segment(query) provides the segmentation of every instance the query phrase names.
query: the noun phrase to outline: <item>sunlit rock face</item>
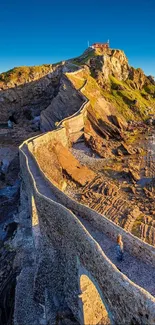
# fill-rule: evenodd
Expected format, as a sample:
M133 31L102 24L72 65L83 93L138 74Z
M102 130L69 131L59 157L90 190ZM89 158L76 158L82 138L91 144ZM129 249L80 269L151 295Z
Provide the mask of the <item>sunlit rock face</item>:
M123 81L127 79L129 75L130 67L128 63L128 60L123 51L119 50L110 50L110 48L107 52L102 55L94 55L90 60L90 69L95 78L97 79L99 84L107 88L109 84L109 76L113 76L119 80Z
M130 66L128 62L128 59L123 51L118 49L109 49L103 50L99 49L91 51L85 51L83 56L79 57L81 58L76 60L80 61L84 58L85 63L87 64L85 68L89 67L92 75L98 82L98 84L107 90L110 90L110 86L109 77L113 76L115 78L120 81L125 81L130 80L130 86L134 89L140 90L144 87L146 87L149 85L155 85L155 81L153 77L145 75L142 69L138 68L136 69ZM149 89L144 89L149 93L154 94L154 90L147 88ZM120 84L118 90L123 90ZM86 55L87 55L88 60L85 59Z
M38 67L39 71L30 72L27 67L23 68L15 68L12 73L8 77L3 80L3 74L0 75L0 121L4 122L8 120L9 116L13 114L17 122L24 122L24 120L30 120L34 117L40 114L40 112L48 106L55 95L59 87L59 83L62 69L61 66L62 65L53 67L50 65L43 69Z
M130 71L129 77L133 82L132 84L133 88L142 89L145 84L147 85L151 80L150 80L147 78L142 70L143 69L135 69L132 67L131 66Z
M108 55L104 55L103 60L103 65L102 70L106 79L109 75L113 75L114 76L118 79L121 80L125 80L128 78L129 72L129 67L127 58L124 53L123 51L117 50L109 50L109 51Z

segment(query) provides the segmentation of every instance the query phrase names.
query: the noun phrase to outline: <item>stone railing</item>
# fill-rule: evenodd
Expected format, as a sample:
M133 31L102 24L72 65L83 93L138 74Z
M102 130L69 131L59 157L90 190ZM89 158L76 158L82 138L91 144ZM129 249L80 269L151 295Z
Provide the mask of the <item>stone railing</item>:
M38 146L47 144L55 139L59 140L63 145L68 147L70 143L70 135L67 130L66 123L72 121L77 117L77 113L70 118L64 119L60 124L58 129L26 141L20 147L20 161L23 178L29 198L30 210L33 195L38 213L40 230L43 237L47 239L49 247L54 247L60 262L56 263L51 275L52 294L59 300L63 291L68 305L79 322L83 325L82 312L82 307L80 295L80 286L79 284L82 274L86 274L95 285L108 312L111 324L144 324L151 325L155 324L155 298L146 291L134 283L118 270L116 266L108 259L98 244L79 220L78 215L83 218L88 220L93 226L112 238L116 239L118 233L122 234L125 247L131 254L151 265L155 265L155 249L115 224L104 216L99 214L86 206L75 201L60 190L57 186L50 182L41 169L35 158L35 152ZM77 112L81 113L89 103L86 101L83 107ZM37 173L37 179L35 176L35 170Z
M83 104L81 106L78 111L73 114L70 116L65 118L57 124L57 129L62 126L64 126L64 124L67 120L68 121L74 117L79 115L84 109L86 104L87 103L89 102L88 98L82 94L82 96L84 100ZM83 90L85 86L87 81L84 83L84 87L83 85L81 89L80 87L80 92L78 89L79 94L81 95L82 88ZM74 73L76 72L72 73L72 74L76 74Z
M59 200L59 202L72 211L79 214L82 217L87 220L98 230L102 231L110 237L116 240L118 234L122 234L124 244L126 249L133 255L151 265L155 266L155 248L139 239L139 238L128 232L104 216L98 213L92 209L83 204L81 204L71 198L63 192L53 183L49 182L45 174L42 170L40 166L38 161L35 161L38 167L44 180L47 181L50 186L52 191L55 193ZM38 146L42 146L56 139L61 141L64 146L68 146L69 143L65 128L55 131L50 132L44 135L33 140L28 140L27 144L29 151L35 160L35 150L37 150Z
M29 202L31 205L31 197L33 194L39 217L39 221L41 233L48 239L49 244L59 252L63 267L56 276L59 278L64 277L63 285L63 289L66 294L66 300L76 318L83 324L80 311L80 296L79 277L82 275L81 270L92 280L99 292L102 300L108 311L112 324L134 324L135 320L139 324L154 324L155 320L155 299L147 292L135 284L119 271L106 256L100 247L77 218L75 213L65 207L72 203L74 211L85 217L88 216L96 227L108 234L116 236L116 233L121 231L121 229L103 216L101 216L90 209L75 202L69 198L47 180L40 170L36 181L33 175L33 168L31 168L30 160L33 158L32 154L27 150L29 146L29 140L20 147L20 160L23 177L29 197ZM141 246L145 247L145 252L151 254L151 247L138 239L122 230L124 241L128 240L129 244L129 250L131 245L137 245L137 253ZM51 187L51 193L62 198L63 204L53 201L49 195L46 195L46 189ZM42 194L39 189L39 179L45 180L45 186ZM55 295L57 290L61 292L59 287L53 288ZM53 281L57 281L54 277Z
M85 81L83 86L79 89L76 91L78 92L81 97L82 95L83 101L84 101L79 109L79 110L70 116L65 118L57 124L57 129L65 127L63 128L65 128L67 132L67 136L69 137L71 143L77 141L79 137L83 134L84 120L85 114L86 116L87 107L90 105L89 102L88 98L82 94L82 90L85 88L87 81ZM75 75L79 73L79 71L78 69L78 71L72 72L69 74L74 75ZM81 71L83 71L83 69L80 70Z
M83 102L79 109L75 112L75 109L71 110L70 114L73 110L74 113L67 116L59 122L57 123L55 120L55 127L53 126L52 128L52 126L47 130L51 130L57 128L57 129L62 126L62 124L69 121L71 117L77 117L77 120L81 118L80 112L81 113L81 115L84 110L85 104L89 102L89 101L84 95L82 92L82 88L83 90L87 81L85 79L84 85L78 89L76 89L68 77L66 73L64 73L63 76L69 83L70 86L71 84L72 89L79 97ZM47 120L48 123L51 124L51 116L48 116L47 112L46 114L46 110L44 110L41 115L41 124L40 126L42 131L44 132L46 129L43 121L44 119ZM84 70L85 69L79 69L79 70L72 72L68 73L71 75L75 75ZM68 114L66 113L68 112L64 110L64 115ZM52 123L53 125L53 120Z

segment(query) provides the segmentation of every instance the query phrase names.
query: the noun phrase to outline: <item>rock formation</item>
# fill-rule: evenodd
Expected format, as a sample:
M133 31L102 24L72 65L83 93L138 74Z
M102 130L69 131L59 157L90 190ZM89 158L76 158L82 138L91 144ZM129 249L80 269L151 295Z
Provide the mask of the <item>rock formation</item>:
M9 223L5 225L6 233L2 241L2 249L1 254L3 267L0 280L3 284L1 292L1 322L11 325L13 314L14 302L8 298L14 290L16 273L20 274L17 283L15 302L14 325L43 324L49 325L58 324L82 324L81 301L88 320L92 319L95 324L106 320L109 325L112 317L123 324L148 323L155 319L154 310L154 287L146 282L146 273L152 276L154 265L154 249L134 236L139 237L150 244L155 245L155 227L153 206L154 190L154 142L148 138L146 122L155 112L155 85L154 78L145 76L142 70L130 67L123 51L107 49L103 51L88 49L80 57L55 65L45 65L40 67L16 68L0 75L0 138L3 149L21 144L26 138L33 137L20 147L20 172L17 152L7 165L5 173L1 170L0 189L1 212L2 218L10 218ZM127 264L132 258L133 266L132 272L121 270L112 255L108 255L108 246L113 251L117 233L123 233L127 255ZM108 317L102 304L104 300L97 296L93 286L93 280L102 291L101 296L105 298L106 304L110 306ZM81 294L77 285L77 273L83 276L82 271L86 276L81 283ZM6 123L10 116L15 120L14 128L9 130ZM142 266L143 279L134 275L139 266L139 262ZM20 189L20 207L19 204L19 179L23 174ZM123 292L120 298L122 308L119 308L118 293ZM94 311L92 307L91 291L95 300ZM52 131L38 137L40 131ZM92 283L86 278L91 273ZM122 306L127 298L127 309ZM112 286L113 294L109 288L109 282ZM151 148L146 148L148 142ZM6 269L9 257L10 263ZM89 303L84 301L89 297ZM151 123L148 128L154 127ZM128 299L127 294L133 299ZM17 228L17 234L13 239ZM103 236L105 241L100 240Z
M36 116L40 115L40 112L47 107L51 100L55 95L59 86L59 84L61 73L61 64L60 67L50 65L43 68L38 68L39 72L35 72L35 66L34 68L34 72L32 72L26 69L22 68L15 69L14 73L12 72L5 77L3 82L3 74L0 75L1 82L0 101L0 120L4 122L8 120L9 116L13 114L17 121L22 123L24 119L25 120L29 120ZM5 79L9 81L7 83Z
M64 117L68 117L78 111L79 108L83 102L83 99L81 95L80 95L69 81L69 80L62 76L59 91L55 97L53 99L50 104L41 114L41 130L44 131L48 131L53 129L56 127L56 123L59 123Z

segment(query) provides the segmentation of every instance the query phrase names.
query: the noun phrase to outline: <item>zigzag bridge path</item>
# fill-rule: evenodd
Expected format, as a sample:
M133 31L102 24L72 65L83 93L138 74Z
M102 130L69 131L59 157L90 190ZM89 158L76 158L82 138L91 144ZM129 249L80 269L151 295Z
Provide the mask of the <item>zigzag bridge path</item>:
M66 129L66 121L71 124L76 122L77 118L83 121L86 107L89 103L85 97L85 103L77 113L61 122L58 129L25 141L20 147L20 160L22 175L28 197L30 212L32 219L32 227L33 239L36 247L42 247L40 243L43 240L45 249L39 251L34 273L33 288L38 301L44 308L44 324L56 324L48 321L49 313L49 305L54 306L53 309L63 304L65 301L71 310L76 320L81 324L115 324L119 325L128 324L132 325L145 324L151 325L155 324L155 247L146 243L124 230L102 215L87 207L73 200L57 187L55 183L48 179L46 175L40 167L35 155L36 147L58 139L67 147L69 137L72 143L72 137L75 137L75 132L71 132L71 127ZM105 323L99 323L104 317L104 311L95 301L95 308L91 301L91 292L88 290L90 283L94 286L108 314L108 317ZM122 234L125 252L123 262L117 262L115 254L116 237L119 233ZM21 325L19 320L20 318L17 311L19 307L17 302L15 313L16 325ZM23 318L22 325L33 325L31 320ZM82 285L83 276L89 281ZM55 252L50 255L50 249ZM45 280L46 276L48 277L47 284ZM80 123L80 133L82 128Z

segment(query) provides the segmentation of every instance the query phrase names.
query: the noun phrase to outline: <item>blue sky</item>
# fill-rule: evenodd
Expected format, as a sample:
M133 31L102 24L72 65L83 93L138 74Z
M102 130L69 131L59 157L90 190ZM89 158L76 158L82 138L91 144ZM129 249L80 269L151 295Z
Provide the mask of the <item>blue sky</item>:
M99 42L106 42L109 38L111 47L124 50L128 58L131 65L135 67L140 67L148 74L155 75L155 0L92 0L32 0L1 0L0 9L0 27L1 33L0 40L0 72L10 69L16 66L27 65L36 65L46 63L53 63L62 60L80 55L87 47L87 39L90 43Z

